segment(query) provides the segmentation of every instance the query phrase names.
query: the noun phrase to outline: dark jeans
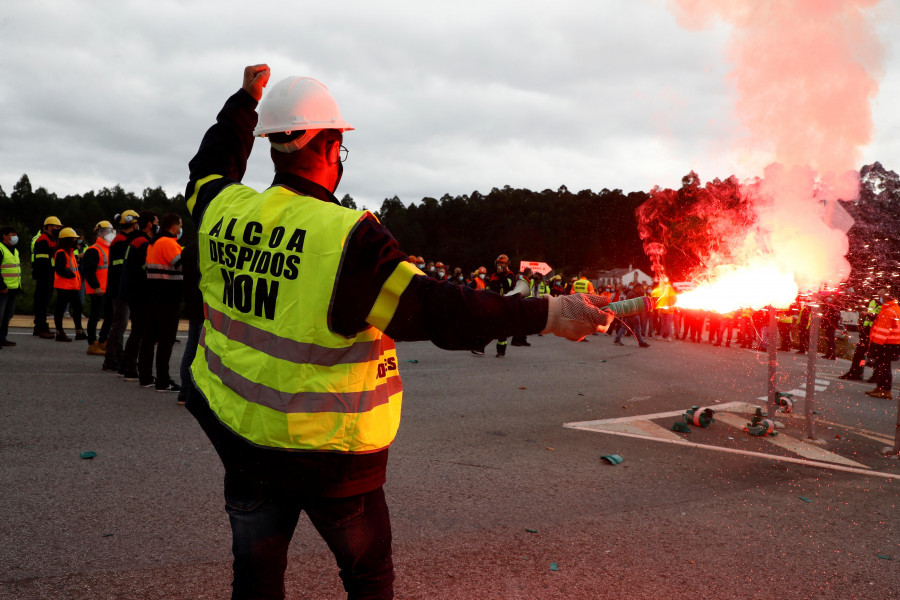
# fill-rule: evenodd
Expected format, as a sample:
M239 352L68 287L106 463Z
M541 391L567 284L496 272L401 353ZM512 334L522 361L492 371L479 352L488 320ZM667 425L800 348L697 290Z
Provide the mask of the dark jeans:
M57 299L54 316L55 327L58 332L63 332L63 318L67 304L70 308L70 315L73 319L76 332L79 332L83 330L81 321L82 307L79 290L61 289L57 289Z
M14 314L16 301L19 289L7 289L5 293L0 294L0 343L6 342L7 340L9 322Z
M869 333L872 327L863 327L860 331L860 336L859 341L856 345L852 359L850 369L847 374L853 377L863 377L869 345Z
M90 310L87 327L88 343L92 344L97 341L101 343L106 342L108 337L112 322L112 306L105 299L105 294L93 294L89 296L90 298ZM104 320L100 330L99 339L97 335L97 325L101 318Z
M835 358L836 346L836 330L832 328L823 328L820 329L822 337L824 338L826 345L826 351L823 355L827 358Z
M225 483L226 510L229 516L233 535L234 574L232 599L236 600L253 599L284 599L284 580L288 548L302 510L306 512L311 522L335 556L348 599L389 599L393 597L393 570L391 550L391 530L388 510L382 488L350 498L333 498L276 491L262 483L240 481L226 474Z
M151 321L150 304L146 302L136 302L128 302L131 321L131 332L126 343L119 369L122 372L129 374L136 372L138 357L140 353L143 339L148 333ZM151 377L152 373L147 373L147 377Z
M900 345L894 344L878 344L874 342L870 344L869 354L874 364L874 377L878 388L885 390L891 390L892 386L892 362L898 359L898 355L900 355Z
M37 280L34 295L33 307L34 313L34 332L49 331L49 327L47 323L47 318L48 308L53 290L52 278L48 281Z
M162 387L167 385L171 380L169 369L169 362L177 334L178 320L178 303L155 301L150 307L149 326L141 341L138 364L138 371L141 381L149 381L152 376L152 371L154 356L154 344L156 347L156 376L158 386Z
M615 341L620 342L622 337L626 331L630 329L637 340L641 344L645 343L641 333L641 323L639 317L635 316L629 316L621 320L618 330L616 334Z
M124 344L124 335L129 319L130 313L128 305L125 301L112 298L111 294L105 294L105 310L112 310L111 324L107 341L106 353L103 366L105 368L118 368L122 360ZM106 319L104 319L104 327L106 323Z
M182 390L180 394L180 400L187 401L192 393L193 388L190 367L196 354L200 336L202 329L203 321L197 320L191 320L189 324L188 334L180 367L180 374Z

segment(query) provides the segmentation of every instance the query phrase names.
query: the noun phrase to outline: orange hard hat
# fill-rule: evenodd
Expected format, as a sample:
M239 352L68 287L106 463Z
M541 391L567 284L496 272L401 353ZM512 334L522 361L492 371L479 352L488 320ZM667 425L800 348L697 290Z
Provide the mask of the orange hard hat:
M498 263L509 264L509 260L507 256L508 255L502 254L497 257L497 258L495 262Z
M477 269L477 273L480 274L486 274L487 272L486 268L483 266L482 266Z
M435 268L437 269L441 269L445 268L445 265L441 262L440 261L435 263Z

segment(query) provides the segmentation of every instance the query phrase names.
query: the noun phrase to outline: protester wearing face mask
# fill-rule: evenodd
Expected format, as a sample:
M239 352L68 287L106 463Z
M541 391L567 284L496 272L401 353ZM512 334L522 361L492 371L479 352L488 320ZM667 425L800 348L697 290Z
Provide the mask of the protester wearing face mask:
M496 293L503 295L507 293L514 287L515 281L515 276L512 271L508 268L509 262L507 255L501 253L495 261L495 273L492 274L487 284L488 289ZM497 340L496 349L496 357L501 358L505 357L507 345L507 338L502 338Z
M109 331L102 370L108 372L117 372L121 363L124 345L124 333L127 327L130 314L128 305L121 294L121 283L125 256L128 246L130 234L136 231L139 214L133 210L125 210L114 219L118 225L118 232L110 243L109 254L109 264L104 312L111 311L112 317L112 324Z
M5 226L0 229L0 348L15 346L15 342L8 341L8 326L15 309L16 298L21 288L21 263L17 247L19 239L15 229L9 226Z
M54 335L50 332L47 320L47 314L54 287L54 277L53 258L56 248L56 238L62 227L60 220L54 216L50 216L45 219L42 232L36 239L32 240L32 276L35 282L34 301L34 326L33 335L45 339L54 339Z
M415 263L417 268L421 271L425 270L426 264L423 257L420 256L416 258Z
M457 267L454 270L452 277L450 278L451 282L457 285L462 285L466 282L461 268Z
M439 261L434 264L435 271L434 278L438 280L438 281L442 281L447 280L446 267L442 262Z
M470 287L477 290L482 290L486 289L486 285L485 280L487 275L487 271L485 267L481 265L477 270L472 280L469 284L469 288Z
M155 387L157 392L180 392L182 388L171 379L169 371L169 362L176 337L179 319L178 310L183 293L182 249L177 241L182 235L182 219L176 214L170 213L163 216L160 221L158 234L148 248L146 262L147 280L151 298L151 325L146 338L142 341L138 364L139 375L142 382L148 382L154 380L151 376L154 356L154 343L156 346L156 370Z
M138 381L140 377L137 370L137 364L144 338L148 335L151 324L151 305L146 270L146 261L147 249L154 236L154 230L158 228L159 222L157 214L152 211L143 211L139 214L137 229L128 236L129 241L125 256L121 281L122 296L128 304L131 322L131 332L125 346L119 371L127 381ZM151 377L140 382L143 387L152 387L154 383Z
M71 338L66 335L63 325L63 317L67 304L70 308L70 314L74 322L76 331L75 340L87 339L81 320L82 307L80 296L82 281L74 251L77 244L78 233L70 227L66 227L59 232L58 241L53 258L54 272L54 285L57 295L54 316L56 331L55 340L61 342L72 342Z
M87 339L88 345L87 354L96 355L105 355L106 343L112 323L112 317L111 310L107 311L105 299L107 288L109 268L109 246L115 235L112 224L106 220L98 222L94 229L96 239L95 243L84 252L81 264L81 269L85 291L90 300L90 309L87 328ZM97 331L97 325L102 315L103 323L98 338Z

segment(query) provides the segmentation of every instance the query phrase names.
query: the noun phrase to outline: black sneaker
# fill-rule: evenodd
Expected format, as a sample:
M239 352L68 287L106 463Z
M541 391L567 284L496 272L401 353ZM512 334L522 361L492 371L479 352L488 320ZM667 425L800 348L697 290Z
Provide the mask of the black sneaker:
M141 380L139 384L141 388L150 388L155 386L156 384L156 377L152 377L148 380ZM127 376L126 379L127 381Z
M118 373L119 369L117 366L113 365L108 365L104 364L102 367L102 371L107 372L111 372Z
M140 379L138 372L132 371L128 372L128 371L124 372L120 371L119 374L124 377L125 382L139 381Z
M168 381L170 382L164 386L156 385L156 392L166 392L181 393L182 387L172 381Z
M840 374L839 379L843 380L862 381L862 376L853 375L849 373L845 374L841 375Z
M617 340L614 340L614 344L618 346L624 346L624 345L621 341Z
M651 346L647 343L643 342L639 344L639 347L644 348L650 347Z

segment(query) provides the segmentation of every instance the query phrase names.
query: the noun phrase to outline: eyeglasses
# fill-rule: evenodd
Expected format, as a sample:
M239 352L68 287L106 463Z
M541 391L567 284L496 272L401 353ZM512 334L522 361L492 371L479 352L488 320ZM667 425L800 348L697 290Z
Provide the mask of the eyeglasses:
M340 162L343 162L342 163L346 161L348 157L349 151L345 146L341 145L340 148Z

